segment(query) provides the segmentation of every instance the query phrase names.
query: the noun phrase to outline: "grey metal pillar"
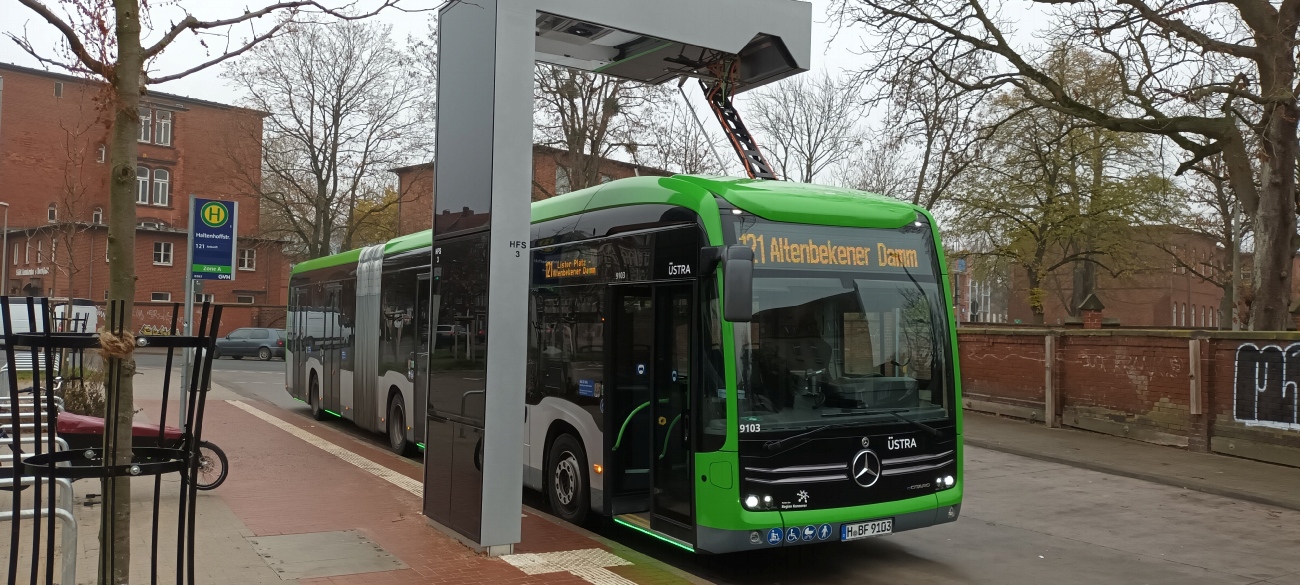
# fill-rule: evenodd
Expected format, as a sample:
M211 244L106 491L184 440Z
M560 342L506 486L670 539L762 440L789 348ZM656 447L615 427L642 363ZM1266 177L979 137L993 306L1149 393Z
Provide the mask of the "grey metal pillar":
M435 246L441 266L475 265L488 274L482 291L487 297L486 365L482 368L483 387L443 381L477 376L444 376L431 371L426 471L425 514L492 554L506 553L520 538L525 373L531 177L533 34L535 12L530 2L479 0L473 3L455 3L443 11L440 18L438 139L436 149ZM434 283L433 295L452 278L454 286L481 282L460 270ZM471 319L466 341L473 347L478 331ZM486 255L479 248L483 226L489 227ZM438 223L443 211L459 216L463 221ZM453 318L469 310L450 307L439 312ZM458 448L465 437L481 437ZM462 486L480 487L480 495Z
M811 4L790 0L477 0L449 3L440 11L437 132L430 307L432 332L446 324L454 341L448 351L433 346L429 360L427 411L413 414L426 417L424 513L438 525L489 555L507 553L520 539L527 347L534 62L540 60L646 83L663 83L685 77L708 77L718 70L731 70L729 84L740 92L809 69ZM459 348L462 333L466 347L462 358Z

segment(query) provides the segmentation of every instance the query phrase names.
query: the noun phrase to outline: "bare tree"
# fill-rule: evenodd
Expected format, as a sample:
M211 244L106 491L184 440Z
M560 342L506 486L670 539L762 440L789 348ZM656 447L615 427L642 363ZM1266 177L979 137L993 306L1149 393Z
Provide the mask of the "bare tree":
M868 100L867 104L885 106L882 134L893 137L901 149L906 149L915 160L909 199L914 204L932 208L946 196L978 157L979 146L987 131L978 120L983 98L980 94L944 82L928 63L903 56L896 59L885 59L881 67L866 71L879 82L880 91ZM945 57L945 67L967 71L975 71L985 67L978 55L959 55Z
M261 190L263 205L268 209L269 233L289 238L310 258L327 255L337 248L352 249L357 227L363 224L355 215L382 211L387 205L360 205L382 200L388 169L406 163L413 153L428 152L427 124L433 113L423 104L427 91L419 77L408 74L414 60L391 44L390 27L362 22L345 22L327 26L304 26L254 49L244 58L226 68L222 74L246 92L246 105L271 114L266 121Z
M98 108L87 107L93 99L79 99L74 101L78 108L74 115L60 117L59 124L62 135L61 182L53 200L54 216L51 220L49 261L54 267L51 276L51 289L57 291L60 277L67 278L69 298L78 296L77 277L86 266L81 263L78 255L85 247L85 233L95 228L95 215L89 191L103 178L96 163L101 155L107 158L107 145L98 142L105 122ZM92 85L70 90L82 92L86 98L102 89ZM93 262L95 255L92 249L88 254L88 262Z
M64 43L52 54L41 53L24 37L9 35L21 48L42 63L105 82L108 88L107 107L111 112L111 137L108 147L110 170L109 243L109 300L131 303L135 300L135 172L138 150L140 96L152 85L182 78L243 54L261 42L275 37L292 23L326 15L347 19L363 18L395 5L400 0L376 0L368 11L352 11L353 5L334 9L314 0L291 0L264 4L261 8L241 7L230 17L202 21L178 5L170 7L184 15L157 30L163 33L149 46L142 45L142 29L151 22L147 3L140 0L62 0L55 6L41 0L17 0L58 31ZM105 505L109 507L112 520L103 530L109 539L100 545L111 551L100 571L101 582L119 584L130 582L130 483L127 477L114 478L104 492ZM130 461L133 411L133 387L134 359L127 355L118 380L107 385L115 389L117 437L106 437L106 443L118 447L104 456L111 461ZM185 33L199 35L206 46L222 47L203 61L176 72L151 71L150 63ZM234 26L251 26L248 38L233 37ZM131 331L131 311L126 311L124 330ZM258 22L269 22L269 26L257 27Z
M633 162L685 174L708 175L721 175L728 172L727 159L723 159L722 148L730 156L731 150L720 137L707 131L703 126L705 118L693 112L689 103L671 99L656 110L647 132L647 144L634 153Z
M856 78L836 78L824 73L811 78L797 76L755 91L749 98L748 106L753 128L760 137L759 142L778 168L781 179L811 182L824 171L844 162L863 148L865 137L859 124L865 112L860 94L861 84Z
M895 132L881 131L876 139L867 141L860 149L836 169L834 183L850 188L874 193L902 200L909 200L914 196L918 170L914 160L905 149L903 136Z
M1300 0L1208 0L1204 2L1129 0L1114 3L1097 0L1032 0L1038 5L1055 7L1052 35L1057 41L1096 48L1123 80L1122 101L1107 109L1086 103L1046 72L1013 43L999 12L1011 6L1006 0L833 0L832 11L839 23L864 26L880 39L875 49L888 61L904 58L929 63L945 83L970 91L1016 90L1038 107L1065 114L1112 131L1165 135L1188 154L1177 171L1181 174L1208 157L1222 154L1232 190L1254 222L1255 246L1250 323L1251 329L1285 329L1290 322L1291 262L1300 237L1296 231L1296 164L1300 146L1295 49L1300 31ZM943 55L980 54L994 62L990 68L973 74L943 66ZM1249 150L1252 139L1259 144L1256 153Z
M566 173L570 189L577 190L599 184L601 159L608 158L621 149L634 157L642 146L649 125L648 114L655 103L664 101L666 89L656 86L647 86L598 74L540 63L535 67L534 88L537 114L535 118L535 140L542 144L567 150L567 163L556 172Z

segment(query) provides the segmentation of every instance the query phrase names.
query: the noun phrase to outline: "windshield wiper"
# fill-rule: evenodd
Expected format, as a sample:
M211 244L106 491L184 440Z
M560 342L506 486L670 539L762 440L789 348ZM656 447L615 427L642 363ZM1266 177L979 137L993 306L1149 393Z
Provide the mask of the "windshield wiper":
M783 445L790 441L825 431L830 429L856 425L858 423L835 423L814 428L804 432L777 440L770 440L763 444L764 449L770 452L775 452L781 449Z
M876 409L857 409L855 410L845 409L836 413L823 413L822 417L833 416L845 416L863 414L889 414L916 427L921 430L935 437L941 437L941 431L930 426L900 414L910 409L890 409L886 410Z

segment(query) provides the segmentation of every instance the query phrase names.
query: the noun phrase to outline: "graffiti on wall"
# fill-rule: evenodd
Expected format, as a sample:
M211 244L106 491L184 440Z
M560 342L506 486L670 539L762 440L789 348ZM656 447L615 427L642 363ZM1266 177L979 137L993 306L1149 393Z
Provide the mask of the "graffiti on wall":
M1300 391L1300 342L1283 347L1277 345L1257 346L1251 342L1238 347L1235 363L1236 370L1234 384L1234 419L1245 424L1294 429L1300 429L1300 419L1298 411L1300 404L1296 394Z

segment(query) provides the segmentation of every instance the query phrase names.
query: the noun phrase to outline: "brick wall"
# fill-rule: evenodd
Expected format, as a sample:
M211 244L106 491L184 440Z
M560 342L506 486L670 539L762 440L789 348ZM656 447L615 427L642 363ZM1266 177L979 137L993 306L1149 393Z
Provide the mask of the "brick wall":
M1300 380L1300 334L1276 332L1209 332L1199 331L990 328L960 330L959 339L964 405L969 409L1020 417L1200 451L1210 451L1300 466L1300 403L1294 384ZM1052 339L1054 412L1047 412L1046 348Z
M219 328L219 335L223 335L242 327L258 327L285 328L286 308L281 305L223 305L222 319ZM171 303L135 303L133 310L133 320L134 333L138 335L172 335L171 326L174 308ZM101 303L97 307L101 323L106 323L105 306ZM196 327L201 316L201 307L195 305L194 316ZM181 321L178 316L177 323Z

